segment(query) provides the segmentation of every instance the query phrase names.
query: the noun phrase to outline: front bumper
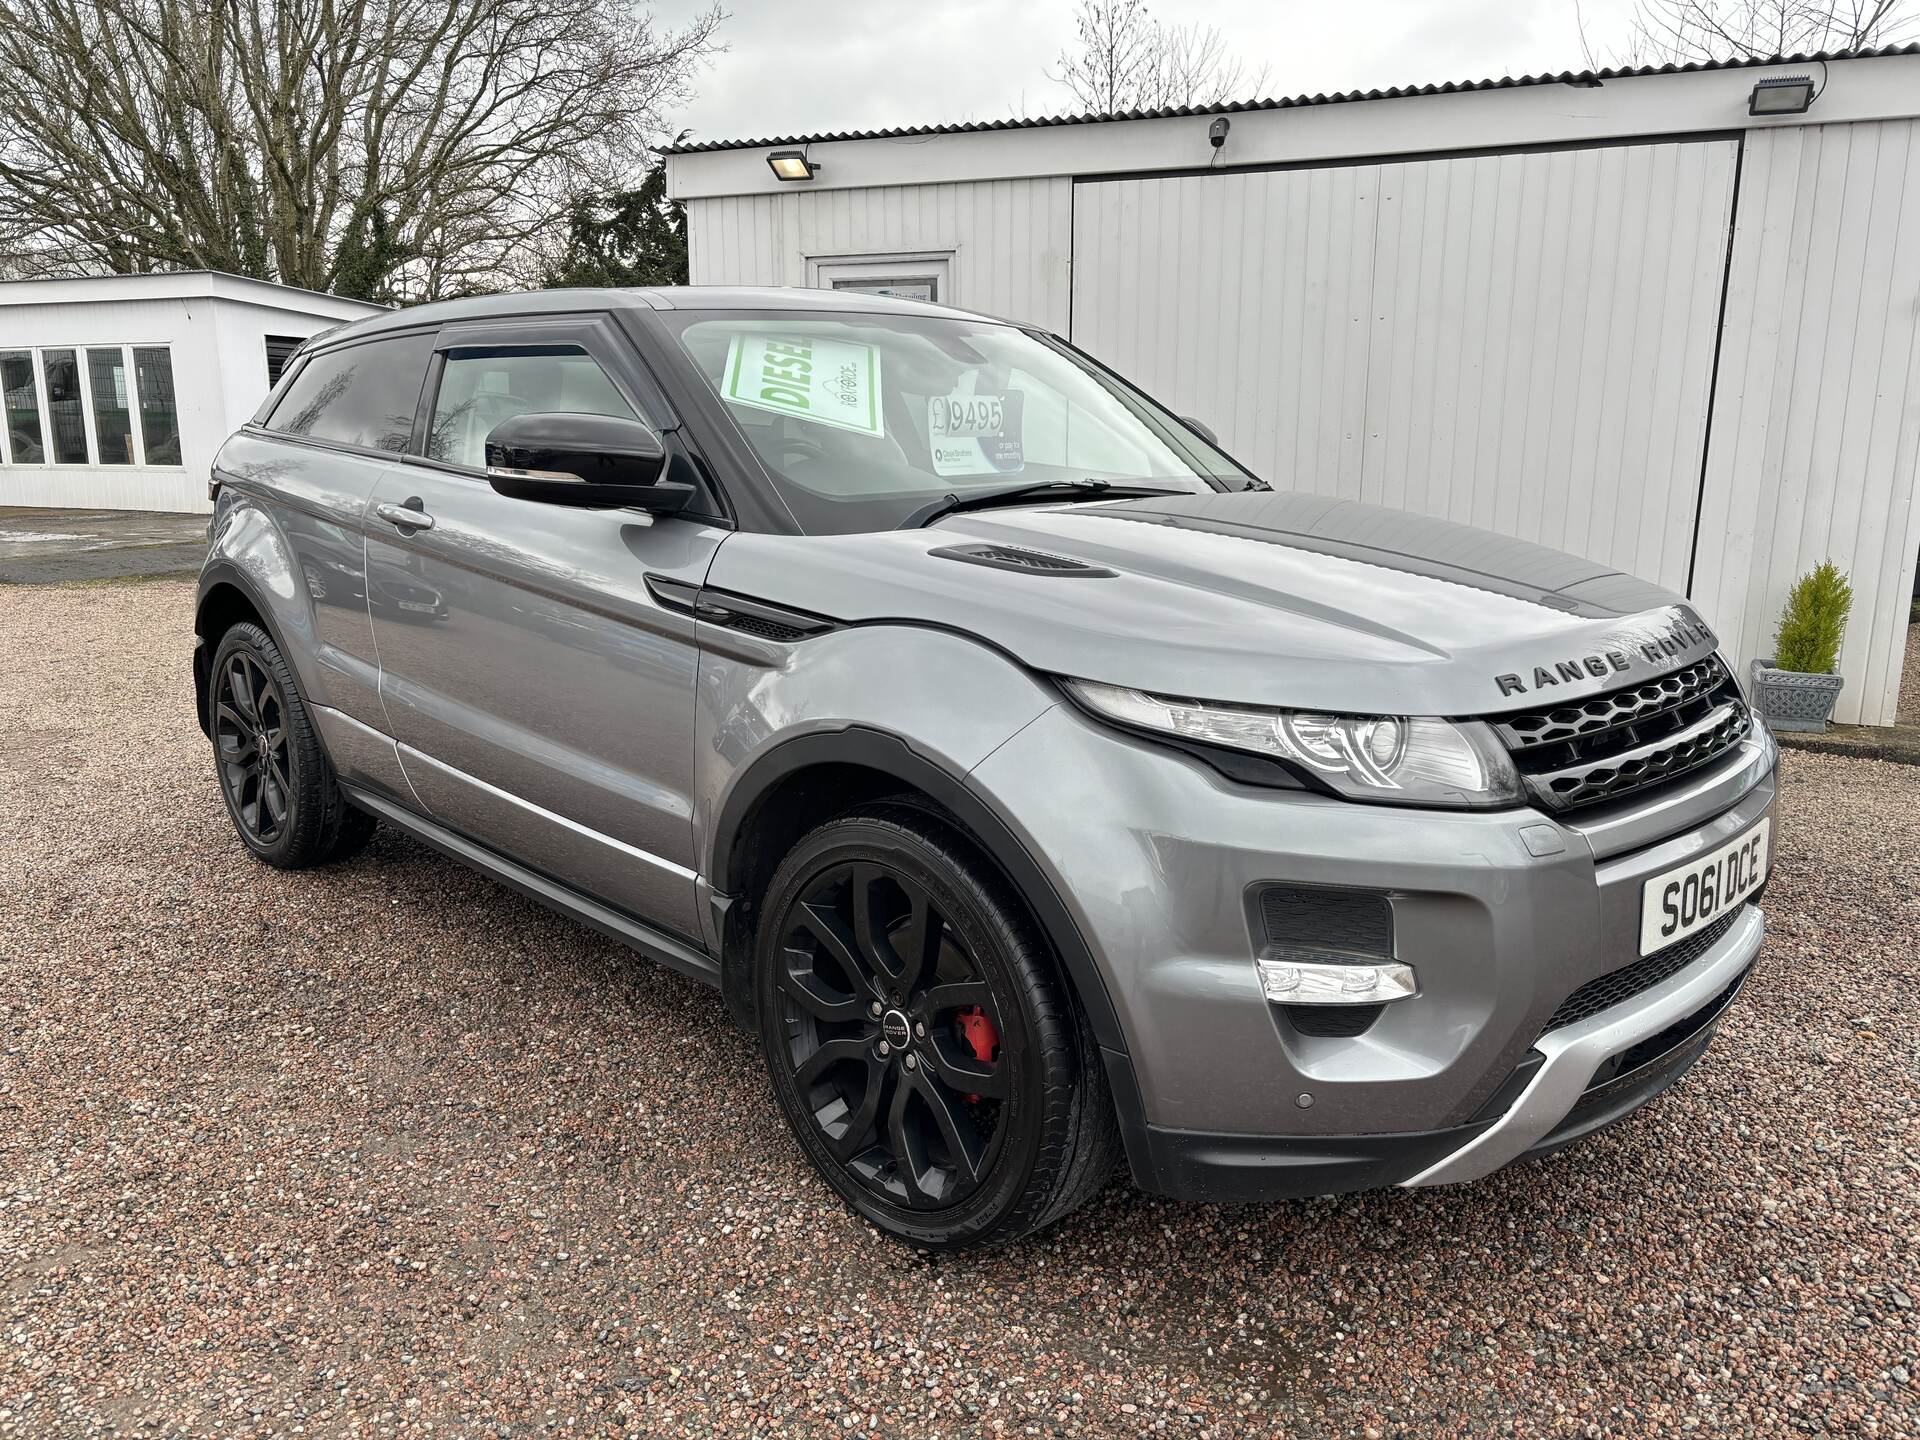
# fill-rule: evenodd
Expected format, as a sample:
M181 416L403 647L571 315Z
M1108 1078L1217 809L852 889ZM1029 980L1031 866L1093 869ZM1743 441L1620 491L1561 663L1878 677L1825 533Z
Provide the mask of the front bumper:
M1557 1135L1592 1088L1595 1106L1605 1114L1579 1131L1582 1136L1625 1115L1669 1084L1704 1050L1707 1039L1759 952L1765 928L1760 910L1743 904L1727 934L1691 966L1630 1000L1573 1025L1547 1032L1531 1047L1542 1059L1529 1067L1528 1080L1507 1109L1473 1138L1400 1183L1411 1187L1477 1180L1552 1139L1565 1143L1580 1135ZM1614 1057L1633 1057L1626 1071L1595 1084L1597 1072ZM1636 1049L1654 1041L1652 1054L1635 1055ZM1661 1082L1654 1089L1637 1088L1640 1080Z
M1549 1030L1558 1006L1583 985L1637 961L1642 882L1740 835L1773 810L1775 751L1761 734L1723 763L1648 800L1557 820L1531 810L1487 813L1392 810L1235 786L1194 761L1057 710L1036 721L974 772L987 795L1042 794L1045 805L1001 807L1034 856L1044 857L1102 969L1124 1036L1102 1039L1134 1177L1141 1187L1186 1198L1238 1201L1475 1179L1531 1151L1556 1147L1631 1112L1696 1060L1761 943L1761 915L1750 904L1677 973L1588 1018ZM1421 993L1390 1004L1364 1033L1346 1038L1306 1033L1260 993L1246 897L1271 883L1362 888L1391 898L1395 959L1415 967Z
M1397 1186L1420 1187L1476 1180L1520 1158L1551 1153L1627 1117L1671 1086L1704 1054L1725 1011L1749 975L1764 933L1760 911L1747 904L1726 937L1689 969L1629 1002L1540 1039L1487 1110L1467 1124L1436 1131L1304 1139L1177 1131L1136 1122L1128 1139L1135 1181L1144 1188L1190 1201L1242 1203Z

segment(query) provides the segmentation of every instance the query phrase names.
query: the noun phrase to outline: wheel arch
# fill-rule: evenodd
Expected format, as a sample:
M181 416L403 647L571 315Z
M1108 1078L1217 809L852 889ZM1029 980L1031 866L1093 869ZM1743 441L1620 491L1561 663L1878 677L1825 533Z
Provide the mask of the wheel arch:
M193 664L197 718L204 734L210 731L208 708L211 662L220 637L236 623L249 622L262 626L285 655L287 651L268 605L264 605L243 572L229 561L215 559L202 572L196 604L194 626L196 640Z
M1126 1042L1105 984L1080 929L1047 875L989 803L960 777L916 751L897 735L859 725L785 740L757 760L732 785L710 836L709 863L722 956L722 989L735 1016L750 1022L752 1017L751 943L756 895L794 840L836 810L804 803L830 785L839 811L875 798L919 795L940 808L1018 892L1061 963L1065 978L1102 1049L1125 1055Z

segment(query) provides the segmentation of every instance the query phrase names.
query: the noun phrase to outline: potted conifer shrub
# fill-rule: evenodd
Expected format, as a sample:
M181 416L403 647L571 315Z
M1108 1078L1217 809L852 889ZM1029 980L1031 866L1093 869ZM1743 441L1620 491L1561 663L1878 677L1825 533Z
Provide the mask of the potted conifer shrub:
M1849 580L1828 560L1800 578L1793 587L1776 634L1775 656L1754 662L1751 671L1754 701L1770 727L1776 731L1823 732L1845 679L1835 672L1853 596Z

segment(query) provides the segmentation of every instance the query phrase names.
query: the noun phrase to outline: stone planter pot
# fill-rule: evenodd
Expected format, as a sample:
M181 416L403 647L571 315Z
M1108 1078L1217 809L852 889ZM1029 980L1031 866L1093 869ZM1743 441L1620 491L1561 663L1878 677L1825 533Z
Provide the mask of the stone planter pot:
M1820 733L1824 731L1844 682L1844 677L1838 674L1813 674L1775 669L1768 660L1755 660L1750 667L1751 689L1755 704L1771 729L1777 731Z

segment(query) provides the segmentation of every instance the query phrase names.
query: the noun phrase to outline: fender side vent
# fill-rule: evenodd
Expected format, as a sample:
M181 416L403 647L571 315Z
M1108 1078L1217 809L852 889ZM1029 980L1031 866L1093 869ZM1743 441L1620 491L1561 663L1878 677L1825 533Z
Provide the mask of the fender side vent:
M1012 546L979 544L936 548L929 553L935 556L993 568L1061 578L1113 578L1117 572L1079 560Z
M700 587L668 577L650 574L645 577L650 595L663 608L692 616L701 621L771 641L790 643L835 629L837 623L830 618L761 601L708 587Z
M717 622L735 630L765 639L783 642L791 642L803 638L808 632L796 626L765 618L731 612Z

